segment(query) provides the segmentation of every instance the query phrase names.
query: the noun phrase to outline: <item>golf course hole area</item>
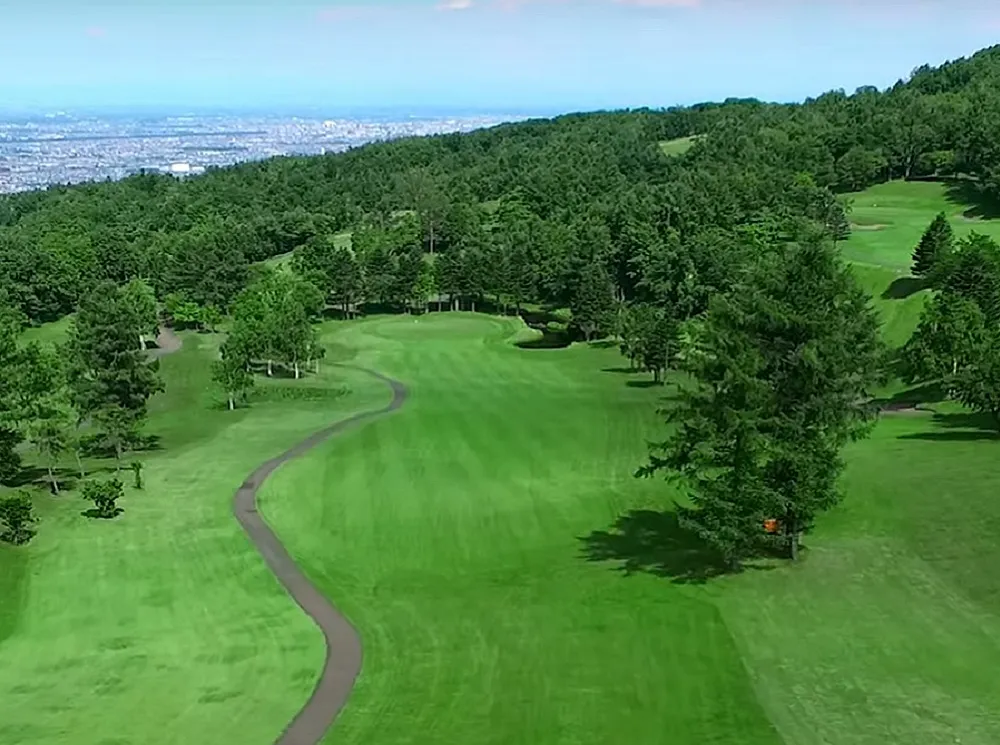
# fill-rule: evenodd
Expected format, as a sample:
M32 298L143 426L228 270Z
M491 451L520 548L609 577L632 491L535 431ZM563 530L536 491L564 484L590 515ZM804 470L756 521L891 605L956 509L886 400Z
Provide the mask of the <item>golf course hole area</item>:
M507 328L502 320L474 314L440 313L432 312L421 316L405 316L381 319L366 329L370 334L393 341L439 341L451 343L458 341L478 341L497 334Z

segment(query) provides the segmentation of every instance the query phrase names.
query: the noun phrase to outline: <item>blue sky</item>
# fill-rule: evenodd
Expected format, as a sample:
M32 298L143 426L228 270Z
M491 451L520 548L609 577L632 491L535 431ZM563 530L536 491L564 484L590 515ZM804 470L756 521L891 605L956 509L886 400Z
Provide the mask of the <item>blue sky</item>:
M292 0L134 0L116 3L97 0L0 0L0 107L160 106L169 107L343 108L424 106L504 110L571 110L634 106L662 106L735 96L753 96L770 100L796 100L837 87L886 86L922 62L939 63L1000 41L1000 8L991 10L992 0L489 0L373 0L353 3Z

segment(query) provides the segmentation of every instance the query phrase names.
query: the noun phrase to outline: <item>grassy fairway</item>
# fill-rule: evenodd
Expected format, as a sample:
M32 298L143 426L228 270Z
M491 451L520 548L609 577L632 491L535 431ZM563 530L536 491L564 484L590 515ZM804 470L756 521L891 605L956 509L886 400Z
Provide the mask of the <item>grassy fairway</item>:
M961 237L975 230L1000 240L1000 220L990 206L978 203L968 186L952 185L936 182L909 182L895 181L872 187L862 192L850 195L853 205L851 217L854 227L851 237L844 245L843 252L846 258L864 263L875 264L898 270L908 271L912 262L912 252L929 223L938 212L943 211L948 215L957 237Z
M0 742L27 745L172 745L176 743L271 743L308 695L322 660L322 637L273 579L229 512L232 494L251 469L335 418L383 403L387 395L378 384L362 376L337 371L304 381L311 394L289 381L271 385L252 409L231 413L213 409L208 374L213 338L189 334L182 351L161 361L168 393L154 400L149 432L162 436L162 452L145 454L147 487L143 492L127 490L124 515L112 522L90 522L78 514L85 505L76 493L55 499L40 495L36 499L42 518L38 535L26 549L0 546ZM351 387L350 395L335 395L345 383Z
M675 742L777 743L717 608L702 593L641 575L626 582L606 567L582 560L579 537L608 526L622 509L663 499L663 487L631 477L643 456L643 437L656 428L652 407L659 392L625 385L630 376L600 370L622 364L614 350L521 351L505 343L516 328L510 322L469 315L432 315L423 319L391 318L350 326L334 338L361 351L361 359L411 385L411 400L402 412L351 434L280 472L262 494L264 514L330 596L359 626L365 642L365 668L353 698L329 743L661 743L666 731Z
M511 331L503 322L476 316L433 316L426 318L377 320L346 327L334 338L361 351L361 359L410 383L413 398L404 411L326 445L277 475L262 494L264 513L310 573L363 632L366 656L360 683L327 743L506 742L633 743L692 742L735 743L954 743L993 743L1000 740L1000 685L991 674L1000 661L1000 602L992 569L999 557L986 529L964 507L979 507L996 488L988 466L995 445L976 431L956 435L944 421L918 417L886 419L873 439L852 449L847 504L824 522L801 566L749 573L702 586L678 585L663 578L682 569L684 552L670 548L671 522L644 512L633 513L634 535L605 545L644 570L625 579L610 565L583 560L579 537L607 528L620 513L669 506L669 492L662 483L637 482L630 473L644 456L644 438L658 430L650 411L659 391L626 385L631 376L600 370L621 365L613 350L519 351L501 342ZM981 480L959 484L948 473L982 473ZM976 515L1000 520L1000 508L986 507Z

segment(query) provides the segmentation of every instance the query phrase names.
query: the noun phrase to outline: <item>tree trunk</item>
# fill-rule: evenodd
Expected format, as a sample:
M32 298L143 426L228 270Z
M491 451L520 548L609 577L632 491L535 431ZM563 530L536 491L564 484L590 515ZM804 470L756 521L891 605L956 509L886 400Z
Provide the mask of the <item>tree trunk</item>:
M297 381L300 377L300 370L298 361L297 360L293 362L294 372L294 376Z
M267 374L270 378L272 375L272 364L273 364L271 359L267 359Z
M476 311L476 304L474 298L471 302L471 312L475 313Z
M122 449L120 442L116 442L115 445L116 469L116 473L120 472L121 467Z
M86 472L84 468L82 460L79 449L74 448L74 453L77 465L81 480L86 479Z
M59 495L59 486L54 474L53 469L51 462L47 464L47 470L49 478L50 487L54 495Z
M144 335L140 333L138 336L140 349L144 351L146 347Z
M785 529L787 533L788 547L788 555L790 560L797 561L799 552L799 528L797 519L793 515L786 514L785 523Z
M234 397L232 393L230 393L228 397L228 407L231 412L235 409L235 404Z

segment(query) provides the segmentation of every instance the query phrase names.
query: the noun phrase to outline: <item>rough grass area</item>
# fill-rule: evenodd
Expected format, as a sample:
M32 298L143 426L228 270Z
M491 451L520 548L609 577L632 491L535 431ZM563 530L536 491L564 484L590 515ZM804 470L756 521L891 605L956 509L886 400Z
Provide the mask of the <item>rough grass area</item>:
M368 377L331 367L303 382L337 392L321 400L284 400L230 413L218 406L208 375L215 345L209 335L184 334L184 350L161 360L168 393L154 399L148 432L159 436L159 449L142 454L146 490L131 489L131 474L122 474L127 486L123 514L114 521L90 521L79 514L86 506L76 491L54 498L38 491L35 504L41 518L36 538L24 548L0 547L0 742L27 745L95 745L99 743L272 743L309 694L323 658L323 639L313 625L288 598L244 536L229 510L232 495L250 470L332 420L383 403L388 393ZM89 467L108 477L108 464L91 462Z

